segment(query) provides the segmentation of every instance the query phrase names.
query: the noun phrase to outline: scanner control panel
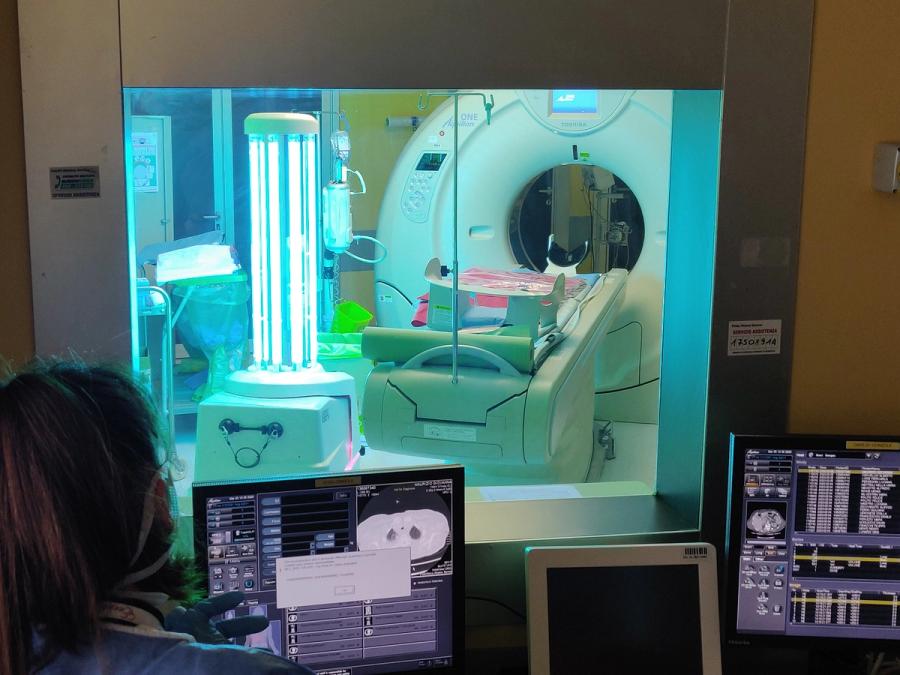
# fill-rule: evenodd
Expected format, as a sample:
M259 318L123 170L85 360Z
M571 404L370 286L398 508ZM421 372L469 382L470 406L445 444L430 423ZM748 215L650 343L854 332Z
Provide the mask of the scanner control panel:
M402 194L401 210L405 216L414 222L423 223L427 220L436 184L437 176L443 165L448 153L444 152L426 152L421 155L414 171L410 173Z

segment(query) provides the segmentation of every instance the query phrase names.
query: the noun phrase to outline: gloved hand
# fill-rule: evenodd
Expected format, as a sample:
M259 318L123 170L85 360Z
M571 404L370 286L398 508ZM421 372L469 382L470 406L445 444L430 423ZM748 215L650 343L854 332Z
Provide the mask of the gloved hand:
M221 614L238 606L244 599L244 594L238 590L202 600L190 608L177 607L165 617L165 629L169 631L191 634L199 643L218 644L226 643L228 639L252 634L265 630L269 622L265 616L254 615L219 621L213 624L211 617Z

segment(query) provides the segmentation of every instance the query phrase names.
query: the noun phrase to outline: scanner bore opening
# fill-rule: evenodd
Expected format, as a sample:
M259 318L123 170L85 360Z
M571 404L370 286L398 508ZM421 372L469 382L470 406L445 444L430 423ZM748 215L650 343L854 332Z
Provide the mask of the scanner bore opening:
M554 241L554 262L561 266L576 264L578 273L605 272L613 268L633 269L640 255L645 237L643 213L636 197L624 180L600 166L576 163L558 165L532 178L518 195L513 205L509 226L509 241L514 257L523 267L540 272L546 271L551 234Z

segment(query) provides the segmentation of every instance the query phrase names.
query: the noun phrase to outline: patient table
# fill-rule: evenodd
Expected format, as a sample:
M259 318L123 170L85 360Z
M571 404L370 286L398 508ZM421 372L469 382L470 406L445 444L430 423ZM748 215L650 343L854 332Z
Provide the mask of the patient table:
M530 314L523 297L529 292L510 292L509 307L517 321L538 317L537 326L518 325L492 333L466 332L459 333L458 382L451 382L451 334L441 330L366 328L362 340L363 355L377 362L366 383L362 414L364 434L369 448L441 461L465 462L469 485L582 482L589 471L594 447L594 367L599 348L625 297L626 270L614 269L598 277L577 297L561 297L562 277L550 295L542 295ZM431 283L431 303L444 285L431 264L425 274ZM459 285L462 293L484 290ZM548 317L551 304L555 311Z

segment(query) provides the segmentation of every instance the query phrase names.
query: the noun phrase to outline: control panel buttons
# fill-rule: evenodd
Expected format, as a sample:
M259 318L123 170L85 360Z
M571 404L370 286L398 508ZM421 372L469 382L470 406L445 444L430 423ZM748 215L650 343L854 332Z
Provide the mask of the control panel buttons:
M414 222L426 222L429 213L437 172L433 171L414 170L410 175L404 188L401 200L401 207L404 215Z

